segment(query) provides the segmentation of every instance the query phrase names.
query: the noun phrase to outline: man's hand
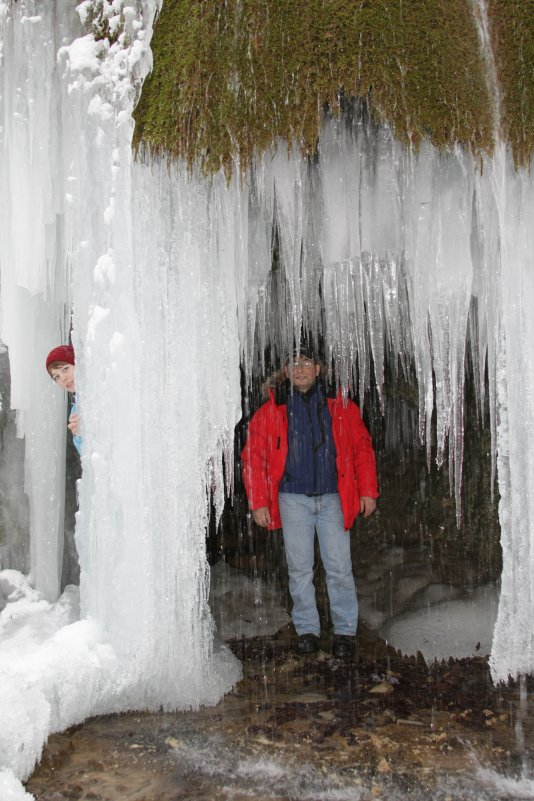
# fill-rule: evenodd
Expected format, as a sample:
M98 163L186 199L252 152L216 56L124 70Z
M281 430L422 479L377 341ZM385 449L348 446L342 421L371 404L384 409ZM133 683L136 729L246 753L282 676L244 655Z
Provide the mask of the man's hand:
M69 420L67 428L75 435L78 435L79 430L81 422L80 414L71 414Z
M261 527L267 528L271 521L268 507L261 507L252 511L252 514L254 522Z
M373 498L362 496L360 499L360 511L367 519L375 511L376 507L376 500Z

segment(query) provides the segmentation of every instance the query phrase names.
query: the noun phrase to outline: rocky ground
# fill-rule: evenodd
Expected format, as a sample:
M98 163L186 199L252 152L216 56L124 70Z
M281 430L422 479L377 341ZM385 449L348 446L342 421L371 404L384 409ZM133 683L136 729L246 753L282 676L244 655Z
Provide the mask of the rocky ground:
M50 738L39 767L26 785L38 801L165 801L268 799L278 801L359 801L432 798L441 800L534 798L531 759L534 748L533 686L493 687L485 658L471 658L428 667L422 657L402 658L367 628L359 626L357 660L348 664L332 658L326 638L318 656L298 657L292 651L293 630L288 626L272 637L233 641L230 646L243 663L244 678L216 707L174 714L137 714L101 717Z

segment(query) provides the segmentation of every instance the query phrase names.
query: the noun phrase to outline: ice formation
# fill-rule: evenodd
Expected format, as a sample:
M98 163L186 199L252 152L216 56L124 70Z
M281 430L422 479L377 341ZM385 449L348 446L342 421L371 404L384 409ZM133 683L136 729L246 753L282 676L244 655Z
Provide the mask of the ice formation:
M81 567L80 620L44 634L30 650L34 627L21 615L19 634L13 628L21 602L10 590L2 616L6 645L0 662L2 709L9 710L0 739L0 765L24 779L32 769L48 733L103 710L183 708L216 702L240 676L240 665L225 647L214 648L213 624L207 603L208 573L204 543L210 492L220 507L224 493L223 457L231 453L233 430L240 413L239 344L233 250L224 260L206 231L215 214L235 213L230 194L224 208L219 203L222 192L159 167L132 169L132 109L142 77L150 65L149 31L156 4L121 10L124 29L115 47L84 33L69 5L30 2L2 7L2 340L19 367L12 369L12 405L23 410L18 428L26 437L27 486L37 499L29 511L44 535L34 535L31 578L37 592L34 605L56 601L59 589L62 452L64 448L64 402L47 378L42 362L48 350L68 335L65 309L73 307L73 340L77 356L77 399L83 418L83 480L79 486L78 547ZM47 72L39 62L43 51L51 54ZM21 201L9 206L9 186Z
M231 476L233 428L240 415L240 361L248 375L261 367L266 344L277 355L285 354L301 325L323 335L343 389L356 382L361 398L369 383L371 356L380 391L386 353L415 368L419 385L420 433L429 442L430 418L436 406L438 462L448 453L454 492L459 500L463 443L463 388L466 347L471 347L478 367L481 403L487 359L494 456L498 470L504 561L502 588L491 659L495 680L534 670L532 566L534 371L533 296L534 182L528 171L516 171L504 144L480 166L460 147L442 155L425 143L417 154L403 148L385 128L376 128L360 117L325 120L317 161L311 164L280 142L274 151L257 157L248 174L205 178L179 164L133 163L131 110L150 63L150 30L157 3L147 0L131 6L116 0L106 7L118 40L112 45L85 32L68 2L0 4L0 197L1 341L9 347L13 403L26 447L26 483L31 515L31 582L43 604L56 601L59 593L65 406L43 370L45 352L68 336L71 309L84 442L77 537L81 568L80 620L49 634L24 666L13 656L0 662L2 707L12 709L9 732L28 744L22 751L1 751L0 766L26 777L48 733L97 712L134 708L182 708L216 701L239 676L239 667L226 651L213 648L213 625L207 604L207 568L204 539L210 493L220 511ZM272 271L273 224L280 269ZM3 616L10 620L18 599L9 597ZM39 708L38 723L28 723L28 708ZM87 0L79 6L82 22L92 3Z
M54 26L39 13L41 4L28 4L14 9L0 2L0 101L2 134L0 140L0 267L1 289L0 301L1 341L9 346L11 377L11 407L17 410L17 432L26 438L25 487L30 506L32 580L48 600L56 599L59 591L62 556L64 461L61 457L65 442L65 399L55 393L42 367L42 353L67 334L69 289L66 265L64 218L65 204L62 159L61 92L56 56L63 37L74 33L64 21L69 18L67 3L58 3L58 16Z

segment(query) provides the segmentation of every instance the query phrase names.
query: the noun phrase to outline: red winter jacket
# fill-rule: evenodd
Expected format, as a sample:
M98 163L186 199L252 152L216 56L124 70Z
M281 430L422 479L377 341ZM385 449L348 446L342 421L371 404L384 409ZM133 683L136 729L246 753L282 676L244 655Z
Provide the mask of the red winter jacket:
M253 416L250 422L246 441L242 454L242 474L251 511L268 506L271 522L269 528L273 530L281 527L278 499L278 488L284 473L288 449L288 426L286 404L276 404L273 389L269 399ZM357 405L351 400L344 402L341 393L334 399L328 399L328 406L332 419L332 432L335 446L339 493L346 531L351 528L360 510L360 500L361 496L374 498L378 497L375 457L370 436L363 422Z

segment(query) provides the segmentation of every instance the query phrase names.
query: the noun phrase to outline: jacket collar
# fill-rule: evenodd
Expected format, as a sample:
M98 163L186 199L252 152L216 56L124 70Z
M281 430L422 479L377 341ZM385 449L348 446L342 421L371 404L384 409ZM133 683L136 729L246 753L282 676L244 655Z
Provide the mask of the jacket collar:
M287 405L287 400L291 390L290 382L287 378L286 380L269 389L271 401L275 403L278 406ZM320 378L316 380L316 385L319 384L323 397L327 398L329 397L325 391L324 385ZM341 398L341 390L338 390L336 397Z

